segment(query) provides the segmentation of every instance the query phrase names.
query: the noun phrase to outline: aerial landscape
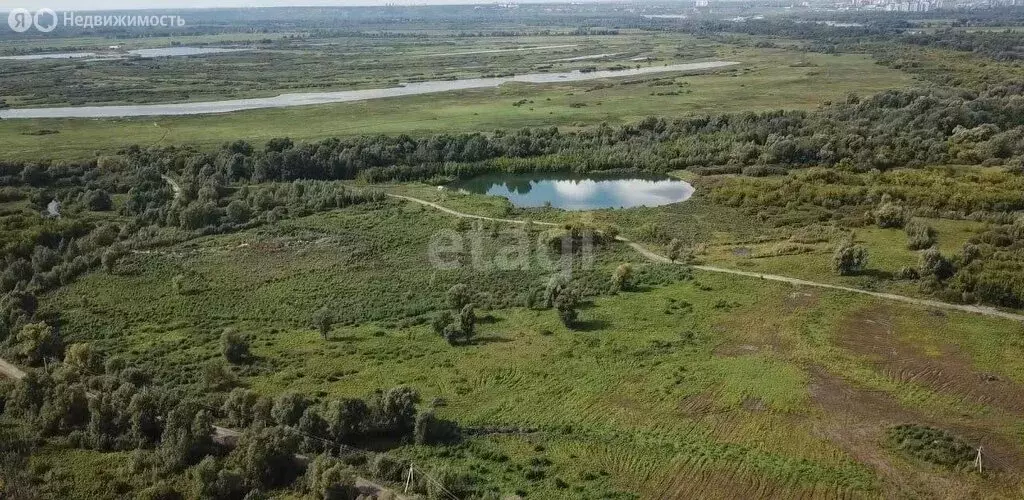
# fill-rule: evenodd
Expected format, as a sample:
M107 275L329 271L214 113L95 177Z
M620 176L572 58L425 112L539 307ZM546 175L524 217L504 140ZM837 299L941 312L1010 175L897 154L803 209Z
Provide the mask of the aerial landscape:
M1024 498L1024 7L1011 2L865 0L804 2L656 1L374 5L286 2L167 4L115 0L90 6L3 5L0 26L0 499L477 499Z

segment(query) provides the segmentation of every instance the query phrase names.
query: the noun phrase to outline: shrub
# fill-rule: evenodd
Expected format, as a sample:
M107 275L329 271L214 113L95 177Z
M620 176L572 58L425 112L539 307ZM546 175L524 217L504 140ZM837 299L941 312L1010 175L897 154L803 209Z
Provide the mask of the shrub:
M633 285L633 268L631 264L626 263L619 265L613 273L611 281L612 283L611 287L613 292L628 290L632 289Z
M283 394L275 401L271 412L274 420L278 425L287 426L296 426L307 408L311 405L304 395L293 392L289 392Z
M918 219L912 219L905 225L904 229L908 238L907 248L913 250L919 250L928 248L935 244L935 238L936 234L935 229Z
M313 326L318 330L323 338L327 339L334 322L333 314L331 312L326 306L319 308L313 315L312 320Z
M899 450L921 460L938 465L956 468L970 465L976 457L976 449L957 437L943 430L935 428L913 424L904 424L887 429L886 436L889 444Z
M948 278L953 275L955 269L951 262L936 249L932 248L921 253L919 263L919 273L921 277L930 277L939 280L943 280Z
M84 201L89 209L93 211L109 211L114 207L110 196L105 190L91 190L86 193Z
M578 311L577 311L579 299L578 294L573 290L566 288L559 293L555 300L554 306L558 312L559 318L566 327L571 328L575 326L578 318Z
M903 266L894 274L894 278L901 280L915 280L920 278L920 276L917 269L913 267L907 266Z
M867 251L864 247L847 242L840 246L835 252L832 259L832 269L839 274L844 276L856 274L862 271L866 265L868 256Z
M26 363L31 366L40 366L46 358L62 358L64 349L63 342L55 330L44 322L28 324L22 327L16 337L18 352Z
M243 336L233 329L229 328L225 329L221 337L222 353L224 357L229 363L238 364L246 361L250 354L248 341Z
M459 315L459 323L464 341L469 341L475 333L475 329L476 317L473 304L466 304L462 309Z
M233 200L226 208L226 215L231 222L238 224L242 224L249 221L251 217L251 211L249 206L245 203L239 200Z
M891 202L885 202L876 209L873 214L877 225L881 228L901 228L906 224L907 216L907 212L901 205Z
M466 305L472 302L472 295L467 285L459 283L453 286L447 291L447 296L449 308L455 311L459 311Z

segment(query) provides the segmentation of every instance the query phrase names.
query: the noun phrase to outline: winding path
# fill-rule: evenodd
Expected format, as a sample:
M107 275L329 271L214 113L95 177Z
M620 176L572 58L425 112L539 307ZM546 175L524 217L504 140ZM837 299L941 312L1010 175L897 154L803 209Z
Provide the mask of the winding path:
M161 176L169 185L172 189L175 200L180 197L182 192L182 189L178 183L174 179L167 175L163 174Z
M709 272L756 278L772 281L788 283L793 285L829 289L865 295L883 299L939 309L953 310L1024 322L1024 315L1003 311L992 307L949 303L935 300L916 298L896 294L872 291L850 287L812 281L785 276L759 273L705 265L692 265L693 269ZM445 213L458 217L525 225L525 220L495 218L460 212L426 200L408 196L387 193L389 197L416 203L433 208ZM637 243L620 236L617 240L628 245L648 260L660 263L674 263L666 257L656 253ZM537 225L556 226L559 224L547 222L532 222Z

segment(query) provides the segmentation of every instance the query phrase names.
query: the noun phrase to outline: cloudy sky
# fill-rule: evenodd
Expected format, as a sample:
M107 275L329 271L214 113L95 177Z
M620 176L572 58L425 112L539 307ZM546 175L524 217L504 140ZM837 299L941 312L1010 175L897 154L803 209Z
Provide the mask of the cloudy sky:
M93 0L86 2L79 0L0 0L0 10L5 11L15 8L24 8L35 10L45 7L60 11L65 10L81 11L90 10L107 10L161 8L173 9L194 8L225 7L313 6L347 6L397 4L412 5L497 3L496 0Z

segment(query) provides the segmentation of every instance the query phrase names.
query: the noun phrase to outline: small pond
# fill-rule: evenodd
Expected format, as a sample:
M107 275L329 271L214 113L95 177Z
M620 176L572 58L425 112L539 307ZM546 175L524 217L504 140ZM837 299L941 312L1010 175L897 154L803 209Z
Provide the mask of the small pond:
M447 187L452 189L507 198L514 206L524 208L550 206L561 209L575 211L614 208L653 207L685 201L692 196L694 189L689 183L664 176L626 175L612 176L587 174L531 173L527 174L489 174L454 183Z

